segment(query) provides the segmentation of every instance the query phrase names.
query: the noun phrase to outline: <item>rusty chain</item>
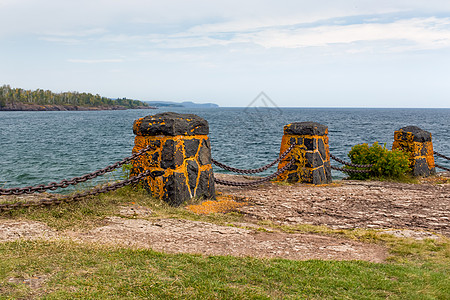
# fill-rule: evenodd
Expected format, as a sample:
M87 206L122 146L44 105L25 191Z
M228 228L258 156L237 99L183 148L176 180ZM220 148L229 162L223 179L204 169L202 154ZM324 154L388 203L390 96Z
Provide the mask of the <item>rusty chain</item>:
M355 164L347 162L337 157L336 157L330 153L330 158L331 158L336 161L340 163L351 167L362 168L370 168L374 165L373 164L369 164L365 165Z
M448 157L436 151L434 151L435 152L433 153L439 157L443 158L447 160L450 160L450 157ZM450 168L445 167L437 164L435 164L435 167L445 170L450 172Z
M266 170L274 165L278 163L288 155L292 150L296 144L295 142L274 161L262 167L255 169L239 169L232 167L228 166L213 159L211 159L212 163L217 166L223 169L236 173L249 174L253 174L262 172Z
M450 168L447 168L443 166L436 164L435 163L435 167L445 170L450 172Z
M58 188L65 188L71 185L77 185L77 184L103 175L114 170L131 161L151 150L155 148L151 146L147 146L147 147L124 159L104 168L85 175L79 177L75 177L69 180L65 179L59 182L52 182L46 185L42 184L35 186L31 186L20 188L0 189L0 195L17 195L37 193L41 193L47 190L55 190Z
M35 206L47 206L76 201L82 198L89 196L94 196L103 193L116 190L123 187L131 184L138 183L141 179L145 177L150 176L154 177L149 170L138 175L122 181L117 182L113 184L104 186L80 193L76 193L72 195L60 198L53 198L41 199L37 201L18 202L7 204L0 204L0 212L13 210L14 209L30 207Z
M224 180L214 178L214 180L217 184L231 186L247 186L256 185L269 181L289 169L295 161L293 158L288 164L274 173L266 177L256 180L249 182L239 182Z
M350 169L346 169L333 166L331 166L331 169L337 170L342 172L349 173L368 173L371 171L369 170L364 170Z
M435 151L434 150L434 154L438 156L447 160L450 160L450 157L448 157Z

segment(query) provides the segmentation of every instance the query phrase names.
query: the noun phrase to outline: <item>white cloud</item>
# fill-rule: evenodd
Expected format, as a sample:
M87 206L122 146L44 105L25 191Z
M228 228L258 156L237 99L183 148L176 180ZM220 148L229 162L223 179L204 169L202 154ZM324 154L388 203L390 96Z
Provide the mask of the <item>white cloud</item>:
M68 62L75 63L91 64L106 63L121 63L125 61L122 59L68 59Z
M38 36L41 40L75 45L82 43L82 39L113 43L129 43L146 48L176 49L195 48L204 48L237 44L252 44L266 48L332 47L336 44L346 44L369 49L365 44L380 41L389 41L391 51L406 51L410 49L435 49L449 47L449 18L425 17L406 18L390 22L380 21L383 15L408 11L413 15L420 15L421 11L433 11L440 14L450 11L450 2L431 0L426 2L410 0L386 1L341 1L337 3L331 0L307 1L283 1L283 3L267 0L247 0L245 6L238 0L219 1L185 0L152 1L138 0L117 0L113 1L99 0L62 1L40 0L0 0L0 5L4 6L0 13L0 35L18 36L22 34ZM361 20L354 25L344 21L361 16ZM350 52L361 52L362 48L350 48ZM342 25L335 19L341 17ZM369 16L363 21L364 14Z
M438 49L450 47L450 17L446 18L428 17L430 18L421 18L403 19L391 22L362 22L357 24L327 25L320 25L312 26L303 23L291 24L287 26L270 26L256 27L254 23L250 25L244 22L240 26L235 22L231 28L217 24L209 26L196 27L172 34L128 35L109 35L102 38L103 42L128 43L139 43L150 48L168 49L207 48L221 46L229 46L243 44L254 45L266 48L285 48L290 49L310 47L321 47L333 50L336 45L349 47L346 52L354 53L374 50L382 45L382 51L390 51L394 52L415 50Z
M288 25L293 22L311 22L318 20L339 17L404 11L444 13L450 11L450 2L445 0L438 1L434 0L405 0L389 1L385 0L369 1L344 0L340 1L330 0L285 0L281 2L270 0L246 0L245 4L239 0L219 0L215 1L199 0L173 0L159 1L137 0L84 0L72 1L62 0L58 1L50 0L0 0L0 35L31 34L41 34L54 30L84 30L88 28L110 28L115 26L119 28L128 24L166 25L170 28L182 26L198 27L196 30L207 24L206 31L241 30L243 25L248 29L254 27L281 25Z
M287 29L270 29L255 33L241 34L235 41L246 42L251 41L256 44L268 48L272 48L276 47L285 48L320 47L329 46L335 44L351 44L357 42L365 42L388 41L394 48L397 41L412 43L411 49L434 49L450 47L450 18L439 19L435 18L427 18L425 19L418 19L402 20L387 24L381 23L358 24L338 26L321 26L313 28Z

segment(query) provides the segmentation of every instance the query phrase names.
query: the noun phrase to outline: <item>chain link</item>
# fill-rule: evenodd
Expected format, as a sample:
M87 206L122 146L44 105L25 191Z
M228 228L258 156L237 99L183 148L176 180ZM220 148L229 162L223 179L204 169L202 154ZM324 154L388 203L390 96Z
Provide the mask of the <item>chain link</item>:
M336 161L342 164L353 167L360 168L370 168L374 165L373 164L369 164L365 165L355 164L347 162L337 157L336 157L330 153L330 158L331 158Z
M440 157L445 159L450 160L450 157L448 157L435 151L434 150L434 154Z
M450 168L447 168L443 166L436 164L435 163L435 167L445 170L450 172Z
M371 171L369 170L362 170L350 169L338 168L340 167L331 166L331 169L337 170L342 172L349 173L368 173Z
M149 176L154 177L149 170L138 175L122 181L109 185L98 188L93 189L85 192L80 193L76 193L72 195L60 198L53 198L41 199L37 201L18 202L9 204L0 204L0 212L5 211L9 211L14 209L30 207L35 206L46 206L72 202L88 196L94 196L103 193L116 190L123 187L139 182L143 178Z
M213 159L211 159L212 163L217 166L223 169L236 173L249 174L253 174L262 172L266 170L274 165L278 163L288 155L292 150L296 144L295 142L284 152L274 161L262 167L255 169L239 169L232 167L228 166Z
M274 173L266 177L256 180L249 182L239 182L224 180L214 178L214 180L217 184L231 186L247 186L256 185L269 181L289 169L295 161L293 158L288 164Z
M58 183L52 182L46 185L42 184L35 186L31 186L20 188L0 189L0 195L17 195L37 193L41 193L47 190L55 190L58 188L66 188L71 185L76 185L79 183L101 176L118 168L125 164L126 164L147 152L156 149L152 146L149 146L136 153L124 159L104 168L85 175L79 177L75 177L69 180L65 179Z

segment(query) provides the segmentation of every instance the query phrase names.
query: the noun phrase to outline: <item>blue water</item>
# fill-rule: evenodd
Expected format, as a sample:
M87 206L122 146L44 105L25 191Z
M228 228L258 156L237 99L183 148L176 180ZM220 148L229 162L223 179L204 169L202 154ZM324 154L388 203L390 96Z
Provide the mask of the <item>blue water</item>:
M240 168L254 168L259 167L275 159L278 155L284 125L294 122L313 121L329 126L330 150L334 155L344 158L353 145L361 143L372 143L377 141L391 149L393 138L393 131L408 125L414 125L431 132L433 136L434 150L450 156L450 109L389 109L307 108L246 108L188 109L175 108L169 110L184 113L194 113L209 121L213 158L230 165ZM52 112L0 112L0 187L4 188L32 185L51 182L82 175L104 167L130 155L134 140L132 129L133 121L141 117L166 111L170 109L152 110L102 111ZM438 163L450 168L450 162L438 159ZM334 178L343 178L343 173L333 171ZM266 175L275 170L267 170ZM120 176L118 171L113 177Z

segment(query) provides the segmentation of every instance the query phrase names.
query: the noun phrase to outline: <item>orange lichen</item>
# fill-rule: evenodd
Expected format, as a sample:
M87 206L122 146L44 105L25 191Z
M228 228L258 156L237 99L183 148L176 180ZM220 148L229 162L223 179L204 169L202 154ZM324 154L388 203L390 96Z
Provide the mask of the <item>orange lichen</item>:
M249 204L246 202L238 202L228 197L220 197L225 199L214 201L210 201L212 200L205 201L198 205L188 205L186 208L191 211L198 214L224 213L232 211Z
M135 176L140 172L148 170L155 171L162 171L164 174L155 178L148 177L144 180L154 196L161 199L165 193L165 187L164 180L175 173L183 173L187 182L188 178L187 166L189 161L195 161L198 166L198 173L194 187L192 188L188 181L186 185L189 190L191 197L196 197L200 178L202 172L212 170L211 164L201 165L199 157L200 148L206 144L209 139L207 135L203 135L183 136L179 135L175 136L145 136L137 135L135 138L135 145L133 149L133 154L151 145L155 146L155 150L150 151L133 161L133 166L132 175ZM165 144L173 140L174 150L172 154L175 162L175 157L179 157L179 161L176 160L174 168L163 168L161 164L162 160L162 151ZM185 153L185 141L194 139L199 140L199 146L194 156L188 158ZM139 119L134 124L138 123Z
M414 168L416 161L420 159L425 158L430 169L435 168L434 155L433 146L431 141L423 142L418 142L414 141L414 134L410 132L406 132L406 136L404 131L394 131L394 140L392 148L394 151L395 149L404 151L410 153L410 164L411 168Z
M288 149L292 145L291 140L302 141L300 144L298 141L292 150L278 165L278 169L282 168L290 162L293 157L295 160L296 170L288 170L284 172L277 177L277 181L286 181L291 173L298 173L299 182L311 182L313 181L312 177L313 171L323 167L321 166L314 168L306 166L306 153L310 153L312 154L317 153L321 158L323 162L330 162L328 139L327 135L322 136L316 135L297 135L283 134L280 150L280 155ZM325 157L322 156L316 145L314 150L306 149L305 140L312 141L313 144L317 145L318 141L322 140L325 150Z

